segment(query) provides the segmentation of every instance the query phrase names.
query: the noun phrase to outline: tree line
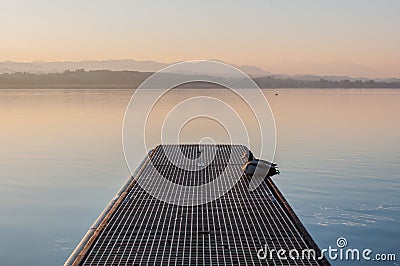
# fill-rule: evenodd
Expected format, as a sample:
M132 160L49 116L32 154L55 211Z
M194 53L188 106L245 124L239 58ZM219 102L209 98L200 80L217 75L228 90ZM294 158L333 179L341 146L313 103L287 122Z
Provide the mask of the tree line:
M60 86L64 87L75 86L118 86L130 88L136 88L144 81L154 73L150 72L126 71L95 70L89 72L82 69L78 69L73 71L68 70L61 73L56 73L36 74L24 72L20 72L9 74L8 73L0 74L0 88L25 87L33 87ZM349 80L344 80L336 81L323 79L317 80L300 80L288 78L278 78L271 76L259 77L252 79L262 88L400 88L400 82L389 82L369 80L357 80L353 81ZM168 78L174 78L182 74L164 74L171 76ZM208 87L204 84L199 87Z

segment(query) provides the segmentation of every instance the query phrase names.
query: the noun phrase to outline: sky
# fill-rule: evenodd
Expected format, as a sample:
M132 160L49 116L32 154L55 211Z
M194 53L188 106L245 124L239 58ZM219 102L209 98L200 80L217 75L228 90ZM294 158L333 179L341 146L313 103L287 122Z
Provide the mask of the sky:
M276 73L301 74L342 74L387 77L400 77L400 1L396 0L339 0L331 1L301 0L291 1L287 0L211 1L186 1L180 0L158 1L116 1L38 0L14 1L0 0L0 61L72 61L118 59L152 60L162 62L172 62L199 59L215 59L238 65L254 65Z

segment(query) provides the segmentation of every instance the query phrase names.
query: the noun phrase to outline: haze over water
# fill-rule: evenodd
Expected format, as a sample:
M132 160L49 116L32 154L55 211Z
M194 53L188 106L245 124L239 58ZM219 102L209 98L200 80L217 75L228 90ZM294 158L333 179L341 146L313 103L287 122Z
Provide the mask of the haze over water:
M123 156L121 140L122 123L125 109L133 90L93 90L62 89L56 90L0 90L0 198L3 203L0 207L0 256L2 265L59 265L63 263L100 213L129 175ZM283 89L279 90L263 90L270 104L275 117L277 129L277 147L275 161L279 164L281 175L273 178L320 247L335 246L337 237L346 237L351 248L369 248L375 251L399 254L400 182L400 159L398 155L400 148L400 123L397 116L400 112L400 90L352 90ZM198 141L207 131L196 131L200 126L208 127L218 141L226 140L225 132L216 124L200 120L182 131L181 141ZM159 102L162 110L175 101L198 94L197 90L177 90L168 102ZM222 90L209 91L203 93L218 95L223 98L227 94Z

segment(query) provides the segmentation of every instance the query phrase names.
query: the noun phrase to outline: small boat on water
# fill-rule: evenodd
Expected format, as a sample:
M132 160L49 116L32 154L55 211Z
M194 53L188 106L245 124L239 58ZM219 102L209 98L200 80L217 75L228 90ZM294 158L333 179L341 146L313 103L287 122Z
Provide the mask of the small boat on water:
M265 177L265 178L280 174L280 172L277 168L277 164L269 162L264 160L258 159L256 159L251 151L249 150L242 156L247 159L247 162L243 165L242 169L245 175L249 177L251 177L255 175Z

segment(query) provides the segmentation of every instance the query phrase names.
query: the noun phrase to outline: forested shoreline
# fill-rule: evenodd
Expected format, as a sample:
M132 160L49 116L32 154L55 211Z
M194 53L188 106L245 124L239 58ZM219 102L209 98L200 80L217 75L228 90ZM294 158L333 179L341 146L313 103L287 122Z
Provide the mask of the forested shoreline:
M74 71L66 71L62 73L55 73L37 74L22 72L7 74L0 74L0 88L22 88L64 87L62 88L79 86L96 87L117 87L136 88L144 81L154 73L152 72L124 71L94 70L88 72L83 69L79 69ZM370 80L330 80L322 78L318 80L302 80L291 78L279 78L270 76L264 77L256 77L252 79L262 88L400 88L400 82L390 82ZM168 78L182 77L185 74L172 74L172 72ZM215 87L208 84L196 84L196 86L203 87ZM221 77L221 81L225 78Z

